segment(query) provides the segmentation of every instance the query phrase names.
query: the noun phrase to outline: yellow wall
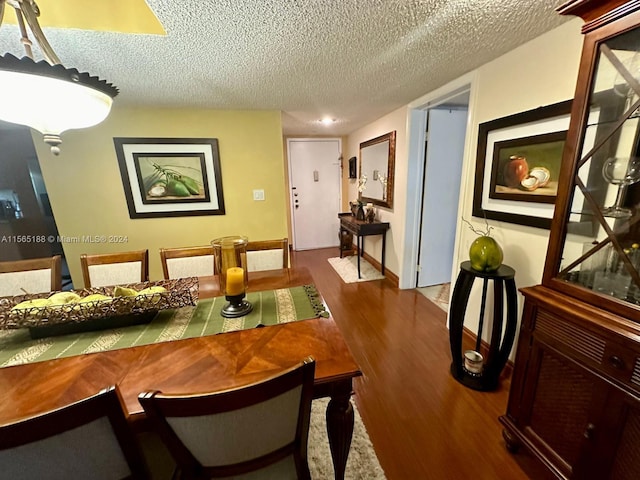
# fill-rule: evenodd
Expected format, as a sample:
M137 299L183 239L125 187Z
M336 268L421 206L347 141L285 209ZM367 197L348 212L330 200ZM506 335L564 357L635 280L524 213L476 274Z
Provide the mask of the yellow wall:
M145 108L120 108L116 105L106 121L92 128L64 133L60 156L53 157L37 132L33 134L38 156L60 235L70 237L102 235L123 235L129 240L125 243L64 243L64 247L75 289L83 286L79 258L82 253L103 253L149 248L151 280L162 279L158 248L208 244L215 237L238 234L246 235L251 239L283 238L287 236L284 168L281 117L280 111L233 111ZM130 219L112 137L218 138L226 215L138 219ZM252 189L265 189L265 201L253 201Z
M93 1L89 9L86 0L38 0L37 4L40 11L39 22L42 27L69 28L98 31L151 34L165 35L166 33L162 25L154 13L144 0L111 0L107 2ZM10 24L18 24L12 10L3 20Z

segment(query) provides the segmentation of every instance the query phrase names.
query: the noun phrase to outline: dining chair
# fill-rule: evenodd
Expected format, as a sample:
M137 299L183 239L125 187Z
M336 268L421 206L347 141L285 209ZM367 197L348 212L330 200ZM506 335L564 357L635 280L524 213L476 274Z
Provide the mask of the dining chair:
M255 241L249 241L247 245L247 271L253 271L271 270L288 268L288 238L283 239Z
M160 248L160 256L165 279L174 279L190 277L209 276L214 275L214 254L212 246L202 246L175 248Z
M133 283L143 282L148 280L148 250L144 250L115 253L86 255L88 254L82 254L80 258L85 288L118 285Z
M1 477L14 480L48 479L52 480L85 479L99 480L142 479L149 478L142 454L125 417L119 392L115 386L111 386L92 396L58 409L0 426L0 464L2 468Z
M222 478L232 476L236 478L311 479L307 459L307 445L315 366L315 360L310 356L303 361L281 373L251 384L222 391L199 394L164 394L158 391L143 392L138 397L153 429L158 433L175 459L180 479Z
M4 262L0 262L0 297L20 295L27 293L32 294L61 290L62 286L61 263L61 256L58 255L50 257Z

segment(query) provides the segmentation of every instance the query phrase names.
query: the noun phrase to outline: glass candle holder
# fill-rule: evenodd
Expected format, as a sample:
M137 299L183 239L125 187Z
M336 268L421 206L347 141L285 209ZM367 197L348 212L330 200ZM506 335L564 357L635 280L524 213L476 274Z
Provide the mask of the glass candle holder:
M228 303L223 307L221 312L222 316L229 318L241 317L252 311L253 305L245 299L248 282L246 252L248 240L245 236L228 236L216 239L211 242L213 248L215 268L220 282L220 288Z
M464 367L468 372L472 374L477 375L481 374L483 369L483 356L479 352L472 350L466 350L464 353Z

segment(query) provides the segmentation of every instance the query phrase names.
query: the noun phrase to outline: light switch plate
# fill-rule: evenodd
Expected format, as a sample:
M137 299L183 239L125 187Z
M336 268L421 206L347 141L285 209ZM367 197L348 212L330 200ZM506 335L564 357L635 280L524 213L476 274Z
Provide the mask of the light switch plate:
M253 190L253 200L256 201L263 201L265 200L265 196L264 191L263 189L256 189L258 190Z

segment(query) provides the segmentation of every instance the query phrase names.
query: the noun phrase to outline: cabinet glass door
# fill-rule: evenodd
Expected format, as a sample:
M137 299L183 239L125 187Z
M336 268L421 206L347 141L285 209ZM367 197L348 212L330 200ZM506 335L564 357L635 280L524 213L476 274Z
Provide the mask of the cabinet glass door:
M640 29L635 29L598 44L587 114L579 143L578 154L564 240L559 278L619 301L640 305L640 141L639 136L640 114Z

